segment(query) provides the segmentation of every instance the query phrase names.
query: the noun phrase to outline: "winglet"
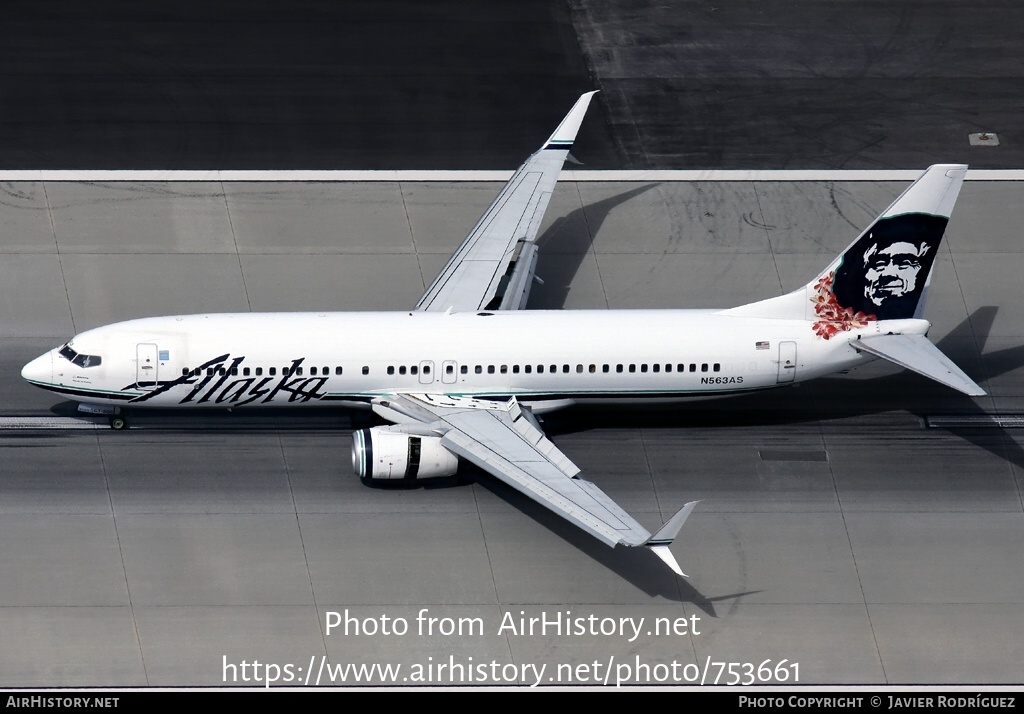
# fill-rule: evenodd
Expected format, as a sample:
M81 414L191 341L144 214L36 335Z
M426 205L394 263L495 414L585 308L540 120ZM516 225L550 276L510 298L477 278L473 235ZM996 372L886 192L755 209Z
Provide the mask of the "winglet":
M544 149L554 149L567 150L572 146L587 110L591 100L598 91L592 91L582 95L544 145Z
M677 574L684 577L688 577L679 566L669 547L675 539L684 523L699 501L693 501L687 503L654 534L643 544L648 548L664 562Z

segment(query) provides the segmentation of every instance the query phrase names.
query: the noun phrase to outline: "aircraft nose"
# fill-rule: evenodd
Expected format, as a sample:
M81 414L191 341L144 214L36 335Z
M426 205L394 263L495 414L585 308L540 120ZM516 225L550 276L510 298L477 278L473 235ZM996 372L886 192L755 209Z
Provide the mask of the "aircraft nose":
M53 379L53 356L51 351L33 360L24 366L21 372L22 378L30 382L52 383Z

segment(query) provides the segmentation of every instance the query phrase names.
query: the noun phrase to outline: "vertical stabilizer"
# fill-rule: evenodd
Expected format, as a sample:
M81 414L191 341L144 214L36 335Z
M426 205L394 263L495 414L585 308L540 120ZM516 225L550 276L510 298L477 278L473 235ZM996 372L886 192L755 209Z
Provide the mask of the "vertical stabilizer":
M936 165L931 167L916 181L884 212L831 264L807 288L820 291L819 285L827 285L838 307L880 320L913 318L921 315L936 255L967 169L966 165Z
M933 165L917 180L812 281L793 293L725 311L728 315L814 320L816 332L827 340L833 327L842 330L880 320L921 318L933 266L948 221L967 170L967 165Z

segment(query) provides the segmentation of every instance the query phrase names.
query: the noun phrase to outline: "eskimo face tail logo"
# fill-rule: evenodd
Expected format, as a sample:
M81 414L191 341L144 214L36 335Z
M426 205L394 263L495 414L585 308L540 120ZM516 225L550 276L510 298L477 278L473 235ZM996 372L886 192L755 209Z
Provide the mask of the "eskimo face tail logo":
M923 214L905 214L878 220L842 257L837 269L817 282L812 300L815 304L815 313L823 319L814 324L815 333L827 339L837 332L851 329L875 320L906 319L914 316L948 221L946 217Z
M881 307L886 300L905 297L916 291L923 258L930 252L932 246L923 241L917 244L900 241L880 249L877 244L872 244L865 253L864 258L865 276L864 297L877 307Z

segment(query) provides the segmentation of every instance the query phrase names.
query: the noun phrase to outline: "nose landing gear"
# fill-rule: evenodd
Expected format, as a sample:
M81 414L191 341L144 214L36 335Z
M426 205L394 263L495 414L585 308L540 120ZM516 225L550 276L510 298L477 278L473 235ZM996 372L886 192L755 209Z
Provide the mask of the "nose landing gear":
M111 428L115 430L123 430L128 428L128 423L126 415L121 411L120 407L105 405L99 405L83 403L78 403L78 411L85 414L101 416L108 416L108 423Z

